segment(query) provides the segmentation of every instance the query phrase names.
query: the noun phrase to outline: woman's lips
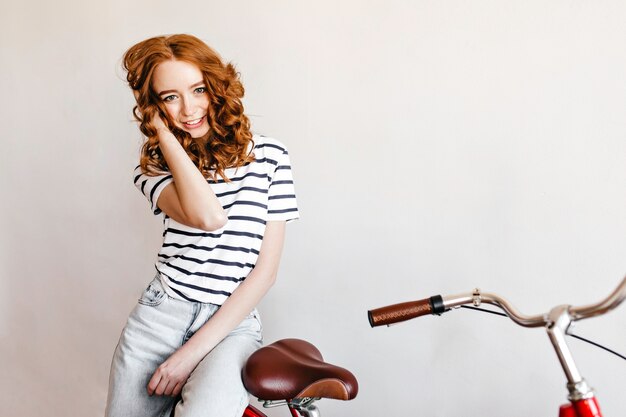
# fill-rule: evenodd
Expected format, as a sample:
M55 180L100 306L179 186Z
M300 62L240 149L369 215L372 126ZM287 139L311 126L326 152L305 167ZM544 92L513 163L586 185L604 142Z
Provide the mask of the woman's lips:
M186 128L190 129L194 129L199 127L203 124L205 117L204 115L203 117L185 122L182 122L183 126Z

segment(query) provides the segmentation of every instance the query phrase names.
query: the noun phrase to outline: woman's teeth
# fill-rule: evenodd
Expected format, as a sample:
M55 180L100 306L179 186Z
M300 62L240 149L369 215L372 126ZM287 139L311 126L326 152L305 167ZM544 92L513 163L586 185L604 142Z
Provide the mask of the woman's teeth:
M186 122L183 123L186 125L192 127L197 125L201 123L202 119L203 118L200 118L198 119Z

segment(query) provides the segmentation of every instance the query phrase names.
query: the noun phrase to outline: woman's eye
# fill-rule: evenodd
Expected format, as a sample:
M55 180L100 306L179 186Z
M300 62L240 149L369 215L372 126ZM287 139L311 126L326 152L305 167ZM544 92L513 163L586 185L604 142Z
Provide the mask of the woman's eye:
M163 101L168 102L172 101L177 97L174 95L168 95L170 96L166 96L162 98Z
M199 94L202 94L207 92L207 88L205 87L199 87L195 89L195 92Z

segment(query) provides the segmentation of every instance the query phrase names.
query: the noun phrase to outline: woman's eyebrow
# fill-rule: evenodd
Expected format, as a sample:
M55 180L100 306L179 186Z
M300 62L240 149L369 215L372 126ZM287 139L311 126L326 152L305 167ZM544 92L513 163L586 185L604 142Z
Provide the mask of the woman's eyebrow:
M192 89L204 84L205 84L204 80L192 84L189 88L190 89ZM174 93L177 91L175 90L165 90L158 93L159 97L160 96L164 94Z

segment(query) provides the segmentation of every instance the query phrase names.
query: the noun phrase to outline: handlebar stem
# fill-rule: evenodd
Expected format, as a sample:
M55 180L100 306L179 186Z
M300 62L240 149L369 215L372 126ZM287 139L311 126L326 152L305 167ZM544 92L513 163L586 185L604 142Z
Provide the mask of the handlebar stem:
M570 350L566 342L565 337L567 331L572 321L570 314L571 305L561 305L552 309L547 316L546 330L567 378L567 386L569 393L568 397L570 401L576 401L593 397L593 390L589 387L580 373L575 363Z

